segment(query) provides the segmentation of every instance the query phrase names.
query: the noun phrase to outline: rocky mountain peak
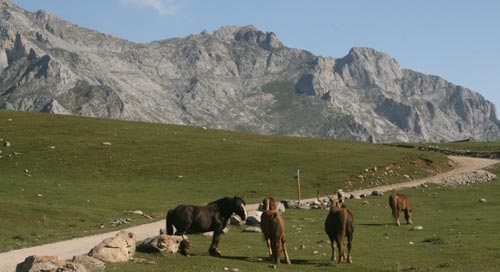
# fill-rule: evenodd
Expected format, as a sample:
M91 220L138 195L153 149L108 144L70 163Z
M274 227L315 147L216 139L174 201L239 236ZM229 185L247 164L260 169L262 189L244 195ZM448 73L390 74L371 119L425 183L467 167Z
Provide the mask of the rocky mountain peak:
M497 118L495 106L473 91L440 78L401 68L396 60L386 54L370 48L354 47L343 58L319 57L305 51L285 47L274 33L261 31L253 25L222 27L211 34L205 31L200 34L142 44L134 43L79 26L63 20L45 11L31 13L16 6L7 0L0 0L0 109L35 111L141 121L203 126L215 128L241 130L259 133L383 142L404 141L448 141L472 138L479 140L500 140L500 122Z
M272 32L267 32L265 33L259 30L256 26L252 25L251 25L241 27L237 26L228 26L222 27L215 31L213 35L225 41L231 42L235 41L239 42L243 42L252 44L256 44L263 48L270 49L280 48L284 46L279 40L276 34Z

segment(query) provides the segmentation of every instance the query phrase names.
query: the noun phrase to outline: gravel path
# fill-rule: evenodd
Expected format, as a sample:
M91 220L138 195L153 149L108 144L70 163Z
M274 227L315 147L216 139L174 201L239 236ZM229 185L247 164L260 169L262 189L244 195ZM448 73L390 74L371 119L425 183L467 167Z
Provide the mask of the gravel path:
M34 255L45 255L58 256L62 259L71 259L73 256L85 254L92 248L104 239L116 235L117 231L102 234L73 239L39 246L12 251L0 254L0 272L10 272L15 271L16 264L22 262L27 256ZM370 195L372 191L387 191L416 186L426 183L445 183L447 178L452 178L462 174L472 172L500 162L499 160L465 157L460 157L450 156L449 158L459 164L454 170L431 177L397 184L381 186L377 187L349 192L353 194L361 194L365 193ZM158 234L159 229L165 226L164 220L129 228L127 230L136 234L138 241ZM247 210L252 210L257 209L258 204L247 205Z

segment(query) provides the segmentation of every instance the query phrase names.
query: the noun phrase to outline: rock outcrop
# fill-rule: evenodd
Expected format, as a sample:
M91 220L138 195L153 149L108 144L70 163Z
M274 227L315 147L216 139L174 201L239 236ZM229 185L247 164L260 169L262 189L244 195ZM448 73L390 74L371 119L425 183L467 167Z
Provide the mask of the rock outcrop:
M409 141L450 141L471 138L478 140L500 140L500 125L495 106L477 93L440 78L401 68L396 60L385 54L369 48L354 48L343 58L320 57L303 50L289 48L282 44L274 33L260 31L254 26L227 26L210 33L204 31L197 35L138 44L69 23L45 11L31 13L20 8L7 0L0 0L0 11L3 15L0 19L0 109L7 109L102 117L109 118L190 125L284 135L320 137L378 142Z
M94 258L107 263L126 262L132 258L135 253L136 245L136 239L135 235L124 230L122 230L114 237L105 239L91 250L88 255Z

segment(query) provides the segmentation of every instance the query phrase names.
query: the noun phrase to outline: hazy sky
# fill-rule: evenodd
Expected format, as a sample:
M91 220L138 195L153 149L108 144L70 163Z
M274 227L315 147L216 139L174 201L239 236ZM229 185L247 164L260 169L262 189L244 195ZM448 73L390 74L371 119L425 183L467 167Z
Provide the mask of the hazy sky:
M286 46L306 50L318 55L336 57L344 57L351 47L370 47L388 54L397 60L401 66L427 74L437 75L456 84L464 86L480 93L500 107L500 10L500 1L494 0L471 1L467 0L422 0L418 1L388 0L247 0L53 0L12 0L18 5L31 11L44 9L74 23L136 42L146 42L198 33L205 29L210 32L224 25L255 25L262 31L275 33Z

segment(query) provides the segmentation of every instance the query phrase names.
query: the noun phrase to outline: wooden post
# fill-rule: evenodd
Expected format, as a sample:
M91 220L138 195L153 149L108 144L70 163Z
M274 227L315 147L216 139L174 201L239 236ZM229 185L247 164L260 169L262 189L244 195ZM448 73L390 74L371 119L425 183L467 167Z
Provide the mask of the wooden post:
M297 179L298 195L298 202L300 205L301 199L301 195L300 180L300 169L297 169Z

